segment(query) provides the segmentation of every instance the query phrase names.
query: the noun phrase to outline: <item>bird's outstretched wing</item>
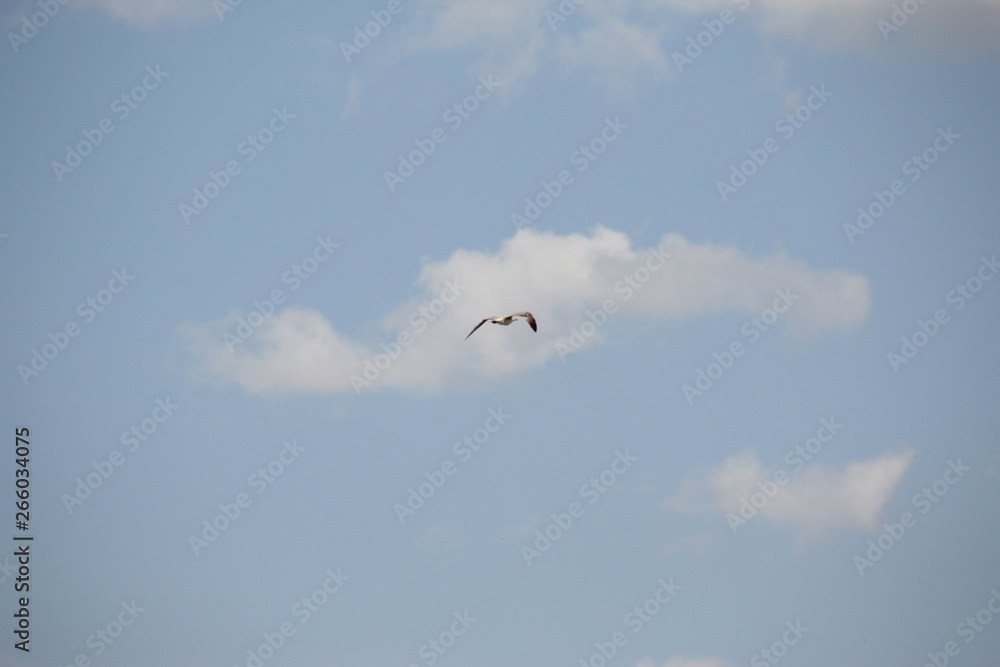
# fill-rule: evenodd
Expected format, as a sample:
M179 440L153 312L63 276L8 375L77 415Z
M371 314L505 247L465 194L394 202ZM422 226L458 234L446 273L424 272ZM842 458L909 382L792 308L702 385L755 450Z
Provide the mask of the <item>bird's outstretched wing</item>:
M479 328L485 323L491 319L492 318L485 318L473 328L471 332L467 335L466 339L470 336Z
M519 313L515 313L515 316L520 316L525 318L532 330L537 332L537 327L536 320L530 312L523 312Z

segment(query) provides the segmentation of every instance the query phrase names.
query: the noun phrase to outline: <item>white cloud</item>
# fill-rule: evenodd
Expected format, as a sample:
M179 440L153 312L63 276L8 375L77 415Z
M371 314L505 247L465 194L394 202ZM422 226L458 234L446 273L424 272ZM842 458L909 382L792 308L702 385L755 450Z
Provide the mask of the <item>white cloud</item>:
M664 236L654 249L633 248L627 234L599 227L588 234L559 234L524 229L504 242L496 253L458 249L446 260L426 262L417 279L418 296L384 316L380 333L364 341L352 339L317 311L290 307L266 320L244 343L228 348L223 334L236 332L240 312L215 322L182 325L176 333L193 358L191 372L198 381L230 380L249 392L348 392L354 390L351 376L362 377L366 365L396 357L365 389L395 387L413 391L435 391L502 379L528 371L559 355L557 346L571 346L571 328L577 328L609 298L615 302L608 320L621 327L636 319L652 322L726 313L756 316L775 302L775 290L789 290L799 298L782 318L793 337L856 329L866 320L871 301L867 278L842 270L815 270L781 252L758 260L728 246L692 243L673 233ZM539 323L535 334L521 321L508 328L487 324L466 341L462 339L482 317L506 314L530 309ZM582 349L605 337L604 329L598 329Z
M221 321L200 325L182 325L178 331L180 336L200 358L201 365L192 369L197 379L204 381L216 378L229 378L250 393L261 393L270 391L319 392L346 390L350 385L343 373L357 371L358 361L369 352L366 348L343 337L316 311L288 308L262 325L249 340L231 352L224 341L224 334L237 331L239 317L234 313ZM334 379L329 376L330 371L339 372Z
M868 530L878 526L883 508L914 458L911 451L901 451L850 464L839 470L817 463L806 466L800 472L784 471L790 479L782 485L776 485L773 480L774 469L765 469L751 449L727 458L706 473L688 477L682 484L678 494L664 502L668 509L710 510L747 519L739 512L749 503L759 514L747 520L752 521L760 516L775 524L793 529L806 539L813 539L825 533L841 530ZM773 491L769 498L761 485L769 486ZM752 498L755 494L758 499L755 505Z
M697 658L686 658L677 656L670 659L661 665L661 667L732 667L734 663L719 657L712 656ZM657 664L652 659L647 657L637 663L635 667L657 667Z
M954 3L909 1L919 8L898 30L883 34L878 21L891 21L892 3L882 0L609 0L571 5L577 9L563 20L551 20L560 3L550 0L430 0L419 7L417 20L410 27L409 49L439 52L464 49L482 53L476 69L492 72L506 82L519 82L547 65L585 73L614 89L628 89L639 75L662 77L675 73L670 54L683 49L692 16L715 18L724 9L734 10L737 22L756 29L765 40L792 40L809 48L858 50L874 56L894 56L902 52L961 53L978 50L996 50L1000 43L995 37L1000 27L1000 0L969 0Z

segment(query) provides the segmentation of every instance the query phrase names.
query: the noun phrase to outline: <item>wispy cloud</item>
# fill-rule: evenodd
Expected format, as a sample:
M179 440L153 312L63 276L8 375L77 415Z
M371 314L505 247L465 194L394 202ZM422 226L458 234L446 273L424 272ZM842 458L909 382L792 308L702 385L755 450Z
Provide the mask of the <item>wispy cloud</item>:
M505 94L543 67L552 66L565 71L581 72L613 89L629 89L639 77L668 78L675 72L669 61L671 52L682 49L686 33L679 27L696 17L716 18L723 9L733 10L768 43L792 40L808 48L828 50L855 50L875 56L888 55L887 44L901 47L891 54L921 52L958 54L987 49L995 52L1000 43L994 38L1000 26L1000 0L970 0L960 3L919 3L917 12L893 19L893 5L882 0L616 0L612 2L564 3L573 13L561 14L558 3L547 0L512 0L500 3L489 0L432 0L421 4L417 19L409 27L408 50L439 52L462 50L480 53L476 68L495 72L506 82L514 83ZM880 21L892 24L887 29Z
M415 23L410 26L407 48L413 51L441 52L461 49L480 53L476 69L496 72L499 78L513 84L506 93L544 66L554 66L567 71L581 71L613 89L629 88L638 75L664 76L673 73L662 43L667 17L660 12L649 13L643 3L621 0L613 2L562 3L574 11L560 14L559 3L546 0L512 0L500 3L489 0L437 0L421 4Z
M580 72L613 90L630 90L640 77L669 78L675 73L669 55L681 47L687 34L678 27L697 17L715 18L723 9L733 10L767 42L791 40L812 49L854 50L877 56L886 55L889 42L898 47L893 53L963 54L980 51L996 52L1000 44L995 38L1000 26L1000 0L969 0L959 3L915 3L916 12L893 15L894 5L883 0L615 0L611 2L560 3L549 0L428 0L415 5L399 28L404 52L471 51L474 71L492 71L509 84L502 94L511 94L542 67L554 67L567 72ZM145 28L202 21L218 16L216 4L227 0L78 0L73 6L95 8L132 27ZM572 13L560 13L560 6L572 7Z
M635 248L626 234L598 226L589 234L560 234L524 229L509 239L495 253L458 249L446 260L426 262L416 280L418 297L390 311L380 324L384 334L373 340L354 340L318 311L290 307L264 321L246 342L233 347L223 337L245 313L235 312L215 322L185 324L176 331L183 348L192 354L189 366L197 381L229 380L251 393L284 392L352 392L367 368L371 389L393 387L416 391L432 391L512 377L543 364L557 354L557 345L570 345L571 330L609 299L616 300L615 320L674 321L730 312L751 315L772 303L775 289L789 288L801 298L784 318L790 334L797 337L855 329L865 321L872 301L867 278L845 270L815 270L783 253L753 259L734 247L690 242L670 233L651 249ZM482 317L506 314L530 309L540 325L536 334L524 325L504 329L489 324L465 342L463 338ZM639 269L654 254L669 257L655 273ZM604 338L599 329L585 347ZM372 363L380 361L374 380Z
M163 24L172 24L199 21L219 16L214 5L215 0L79 0L73 3L83 7L95 7L105 12L113 18L133 27L148 28Z

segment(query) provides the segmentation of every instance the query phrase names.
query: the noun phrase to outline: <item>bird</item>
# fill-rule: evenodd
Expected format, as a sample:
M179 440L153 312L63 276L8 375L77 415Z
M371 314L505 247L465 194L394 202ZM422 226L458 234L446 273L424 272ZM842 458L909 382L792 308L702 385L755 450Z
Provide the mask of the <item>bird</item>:
M517 317L523 317L531 328L532 330L537 332L537 325L534 316L529 312L525 311L502 317L494 317L486 318L479 322L466 337L466 339L480 327L487 322L507 326L516 320Z

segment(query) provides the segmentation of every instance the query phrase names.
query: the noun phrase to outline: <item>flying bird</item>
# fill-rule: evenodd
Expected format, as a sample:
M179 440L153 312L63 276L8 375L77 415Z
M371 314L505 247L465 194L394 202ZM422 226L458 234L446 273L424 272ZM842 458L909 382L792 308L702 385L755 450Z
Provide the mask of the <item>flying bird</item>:
M536 320L530 312L520 312L504 317L498 317L486 318L476 325L471 332L467 335L466 339L480 327L487 322L507 326L516 320L517 317L524 317L532 330L537 332L537 327Z

